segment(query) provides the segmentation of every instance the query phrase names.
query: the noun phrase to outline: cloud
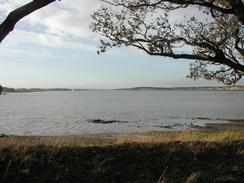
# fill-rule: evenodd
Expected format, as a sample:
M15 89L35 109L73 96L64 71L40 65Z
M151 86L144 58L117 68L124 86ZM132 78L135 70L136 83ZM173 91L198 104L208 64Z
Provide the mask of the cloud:
M83 50L88 51L95 52L97 48L97 45L85 41L79 40L78 41L67 39L63 36L59 35L51 34L40 33L30 32L22 30L16 30L14 33L7 37L5 41L2 45L5 47L16 49L16 48L21 49L31 48L35 46L45 49L44 48L48 50L50 48L63 48L71 50ZM38 48L37 50L32 50L35 52L39 52Z
M19 1L15 0L5 0L4 2L0 2L0 10L3 14L7 15L8 13L14 9L15 9L31 1L29 0L17 0Z
M28 16L26 20L33 26L42 26L46 28L46 34L58 34L64 36L69 36L77 38L86 38L93 37L94 35L89 28L89 23L90 25L91 19L90 14L97 8L101 5L99 0L91 0L87 2L78 0L65 0L61 2L56 2Z
M98 0L81 1L79 0L64 0L60 2L57 1L29 15L19 22L13 34L11 34L11 38L4 41L7 45L12 44L9 42L21 43L21 42L37 44L55 47L71 48L73 49L96 50L96 46L98 42L98 36L89 29L89 25L92 20L90 15L94 10L100 6L101 2ZM29 0L7 0L0 3L0 15L1 19L5 18L9 12L31 1Z
M33 44L42 46L62 48L79 49L90 51L96 51L99 44L100 35L94 33L90 30L89 26L92 20L91 15L94 11L100 7L102 3L101 0L91 0L87 1L81 0L62 0L61 2L57 1L29 15L19 22L15 30L4 42L5 45L20 45L25 43L25 45L29 45ZM1 18L6 17L8 13L16 8L21 6L31 1L32 0L7 0L3 2L0 2L0 13ZM183 12L177 12L171 16L171 21L175 21L181 17L182 17ZM108 53L112 54L117 54L122 52L121 48L120 50L113 50ZM141 54L137 49L129 48L134 53Z

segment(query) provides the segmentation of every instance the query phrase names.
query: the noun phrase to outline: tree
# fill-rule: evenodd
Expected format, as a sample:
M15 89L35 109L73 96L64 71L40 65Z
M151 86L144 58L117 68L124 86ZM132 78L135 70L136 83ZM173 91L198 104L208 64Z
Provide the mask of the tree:
M243 76L244 70L244 3L240 0L148 0L104 0L107 6L99 8L92 16L94 21L91 25L92 30L106 37L102 41L98 53L104 52L113 47L130 46L135 47L153 56L162 56L177 59L182 59L195 60L190 66L190 73L188 77L195 80L201 78L209 80L214 79L229 85L235 84ZM195 16L186 17L183 22L170 22L169 17L172 12L182 9L192 10L188 8L197 8L199 13L207 17L207 20L203 20Z
M2 94L3 88L1 84L0 87L0 96Z
M33 1L21 7L14 10L15 11L10 12L6 19L0 24L0 44L4 39L14 28L17 22L19 21L26 16L35 11L57 0L33 0Z

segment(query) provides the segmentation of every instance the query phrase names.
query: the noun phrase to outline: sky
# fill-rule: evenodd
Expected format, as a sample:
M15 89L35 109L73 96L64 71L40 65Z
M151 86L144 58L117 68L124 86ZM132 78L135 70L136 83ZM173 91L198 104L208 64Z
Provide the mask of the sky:
M8 35L6 39L0 45L0 84L4 86L18 88L77 88L106 89L145 86L159 86L163 87L184 86L206 86L221 85L216 82L203 80L194 81L186 78L186 76L189 72L189 64L192 62L185 60L175 60L163 57L153 57L142 53L137 50L129 48L112 49L103 54L97 55L98 46L101 37L90 30L89 26L92 20L90 14L101 6L100 0L91 0L87 1L75 0L62 0L61 2L57 1L31 14L20 21L16 26L14 31ZM31 1L29 0L0 0L0 23L4 20L8 13L16 8ZM176 20L182 16L182 13L175 13L171 19Z

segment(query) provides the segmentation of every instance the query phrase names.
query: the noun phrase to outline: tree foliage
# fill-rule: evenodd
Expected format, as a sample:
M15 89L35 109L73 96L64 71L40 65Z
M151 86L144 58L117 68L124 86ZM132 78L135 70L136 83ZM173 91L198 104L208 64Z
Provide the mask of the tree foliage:
M102 40L98 53L104 52L113 47L130 46L135 47L153 56L162 56L177 59L184 59L195 60L190 66L190 73L188 77L194 79L203 78L209 80L214 79L229 85L234 84L243 76L244 70L244 5L241 0L188 0L110 0L106 1L106 5L97 10L92 16L94 21L91 25L92 30L106 37ZM197 9L200 17L193 15L189 17L185 17L183 21L171 22L170 18L174 11L180 11L181 9L190 10Z

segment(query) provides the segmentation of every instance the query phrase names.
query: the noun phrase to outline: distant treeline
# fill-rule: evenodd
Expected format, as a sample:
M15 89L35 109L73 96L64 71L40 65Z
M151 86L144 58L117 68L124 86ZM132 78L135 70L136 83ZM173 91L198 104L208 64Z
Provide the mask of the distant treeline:
M244 85L238 85L234 86L219 86L213 87L215 86L207 87L209 86L203 87L142 87L124 88L116 89L114 90L119 90L146 91L157 91L170 90L189 91L244 91ZM60 88L50 88L46 89L38 88L16 88L18 89L13 88L3 87L3 92L39 92L58 91L82 91L91 90L89 89L78 89Z
M116 89L119 90L136 90L134 91L143 90L151 91L160 90L158 91L165 90L175 90L192 91L244 91L244 85L238 85L234 86L221 86L211 87L213 86L207 87L209 86L205 87L142 87L126 88Z
M28 88L30 89L26 88L19 88L17 89L13 88L3 87L3 91L6 92L40 92L55 91L70 91L73 89L61 88L53 88L49 89L33 88Z

